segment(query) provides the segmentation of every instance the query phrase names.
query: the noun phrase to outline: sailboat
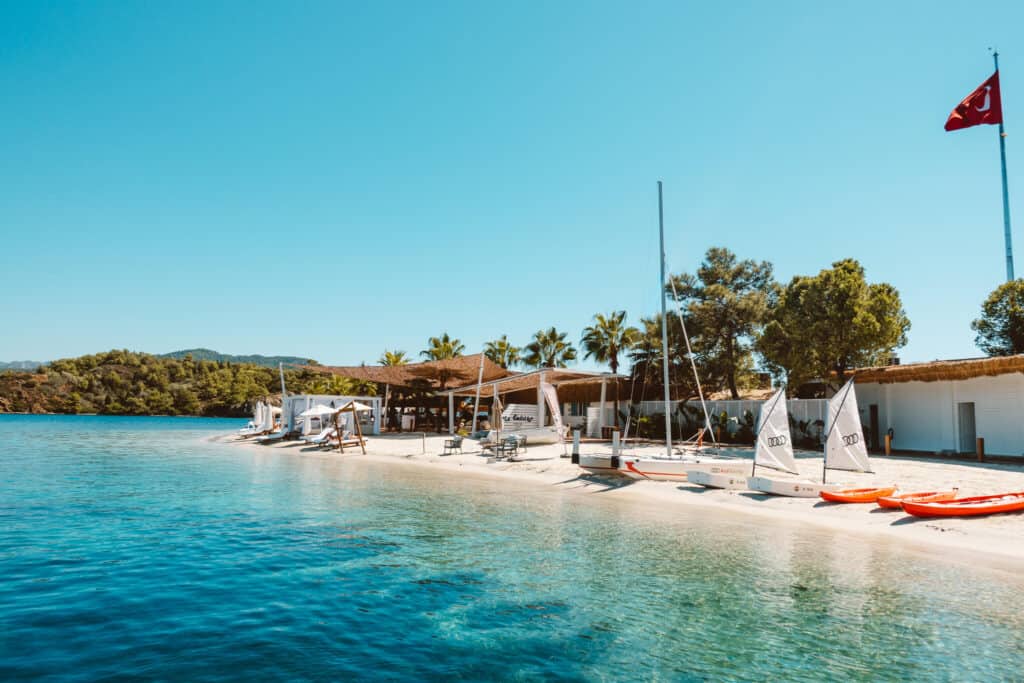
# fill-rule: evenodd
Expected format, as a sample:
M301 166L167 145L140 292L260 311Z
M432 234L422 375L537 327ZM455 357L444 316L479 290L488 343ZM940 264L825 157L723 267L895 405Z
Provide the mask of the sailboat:
M817 498L824 491L837 491L840 486L826 484L827 470L836 470L867 473L873 473L864 438L854 387L852 377L828 403L828 429L823 457L822 483L781 477L751 476L746 483L750 490L776 495ZM780 468L795 474L795 466L789 469Z
M789 420L784 387L780 389L761 405L756 429L754 457L750 475L754 475L758 466L784 471L794 474L798 473L794 459L790 435ZM748 488L748 478L745 474L746 466L742 474L707 472L698 470L688 471L689 482L711 488L743 490Z
M620 473L630 478L677 481L688 481L688 471L705 471L709 473L742 475L746 470L746 461L702 455L699 447L689 453L678 455L673 452L671 426L668 338L668 320L666 306L666 284L662 182L658 181L659 231L660 253L660 275L659 288L661 297L662 343L662 354L666 439L666 452L664 456L620 456L618 465ZM705 422L699 433L698 440L706 433L713 434L693 356L682 312L677 308L690 361L704 413Z

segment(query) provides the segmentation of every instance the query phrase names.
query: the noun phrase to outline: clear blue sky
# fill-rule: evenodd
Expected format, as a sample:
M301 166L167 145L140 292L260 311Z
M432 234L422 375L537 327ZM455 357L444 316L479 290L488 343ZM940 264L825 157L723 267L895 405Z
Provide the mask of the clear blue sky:
M331 363L374 362L385 347L418 354L428 337L448 330L472 351L503 332L521 344L538 328L556 324L575 340L594 312L627 309L634 321L658 308L656 179L664 179L670 270L693 270L708 246L725 245L742 256L771 260L782 282L851 255L863 262L870 280L895 284L913 324L904 361L978 355L969 326L985 296L1005 277L996 128L991 126L945 134L942 125L953 106L992 73L988 45L1000 45L1012 209L1019 227L1024 219L1024 55L1020 40L1024 3L901 2L557 3L119 2L5 2L0 9L0 288L0 360L45 360L120 347L159 353L198 345L232 353L296 354ZM1024 273L1024 231L1017 227L1018 271Z

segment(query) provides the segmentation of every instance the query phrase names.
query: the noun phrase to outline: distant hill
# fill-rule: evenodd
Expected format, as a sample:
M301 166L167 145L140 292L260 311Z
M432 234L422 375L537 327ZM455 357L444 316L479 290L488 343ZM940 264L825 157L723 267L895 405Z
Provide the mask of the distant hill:
M4 362L0 361L0 371L7 370L34 370L45 363L38 361L18 361Z
M286 356L240 355L224 354L210 349L199 348L176 351L158 355L161 357L181 360L190 355L195 360L205 360L219 362L224 361L239 364L251 364L269 367L277 368L279 363L283 363L286 367L313 364L317 364L314 360L305 358Z
M188 351L179 352L183 358L161 357L124 350L113 351L53 361L44 365L34 364L30 370L7 370L0 373L0 413L89 413L131 415L194 415L243 417L250 414L255 400L278 400L281 379L276 368L234 360L248 357L213 354L218 360L193 357L186 359ZM375 390L374 385L357 382L311 367L287 368L283 371L289 392L340 395L364 395ZM267 363L276 362L276 358L253 356ZM304 361L297 358L281 357L285 360Z

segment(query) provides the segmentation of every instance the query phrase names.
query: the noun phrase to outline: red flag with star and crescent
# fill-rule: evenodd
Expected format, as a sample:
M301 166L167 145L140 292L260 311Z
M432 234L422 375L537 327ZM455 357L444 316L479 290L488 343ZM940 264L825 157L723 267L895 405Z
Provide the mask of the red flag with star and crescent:
M997 124L1002 123L1001 99L999 81L999 73L997 70L993 75L957 105L950 115L945 125L946 132L984 124Z

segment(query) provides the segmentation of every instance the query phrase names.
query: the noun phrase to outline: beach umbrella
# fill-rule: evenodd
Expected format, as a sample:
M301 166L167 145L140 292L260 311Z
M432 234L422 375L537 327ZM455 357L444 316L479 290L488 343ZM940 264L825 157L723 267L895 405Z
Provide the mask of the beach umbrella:
M299 414L299 417L307 418L312 417L321 417L325 415L330 415L338 412L338 409L333 408L323 405L316 405Z

